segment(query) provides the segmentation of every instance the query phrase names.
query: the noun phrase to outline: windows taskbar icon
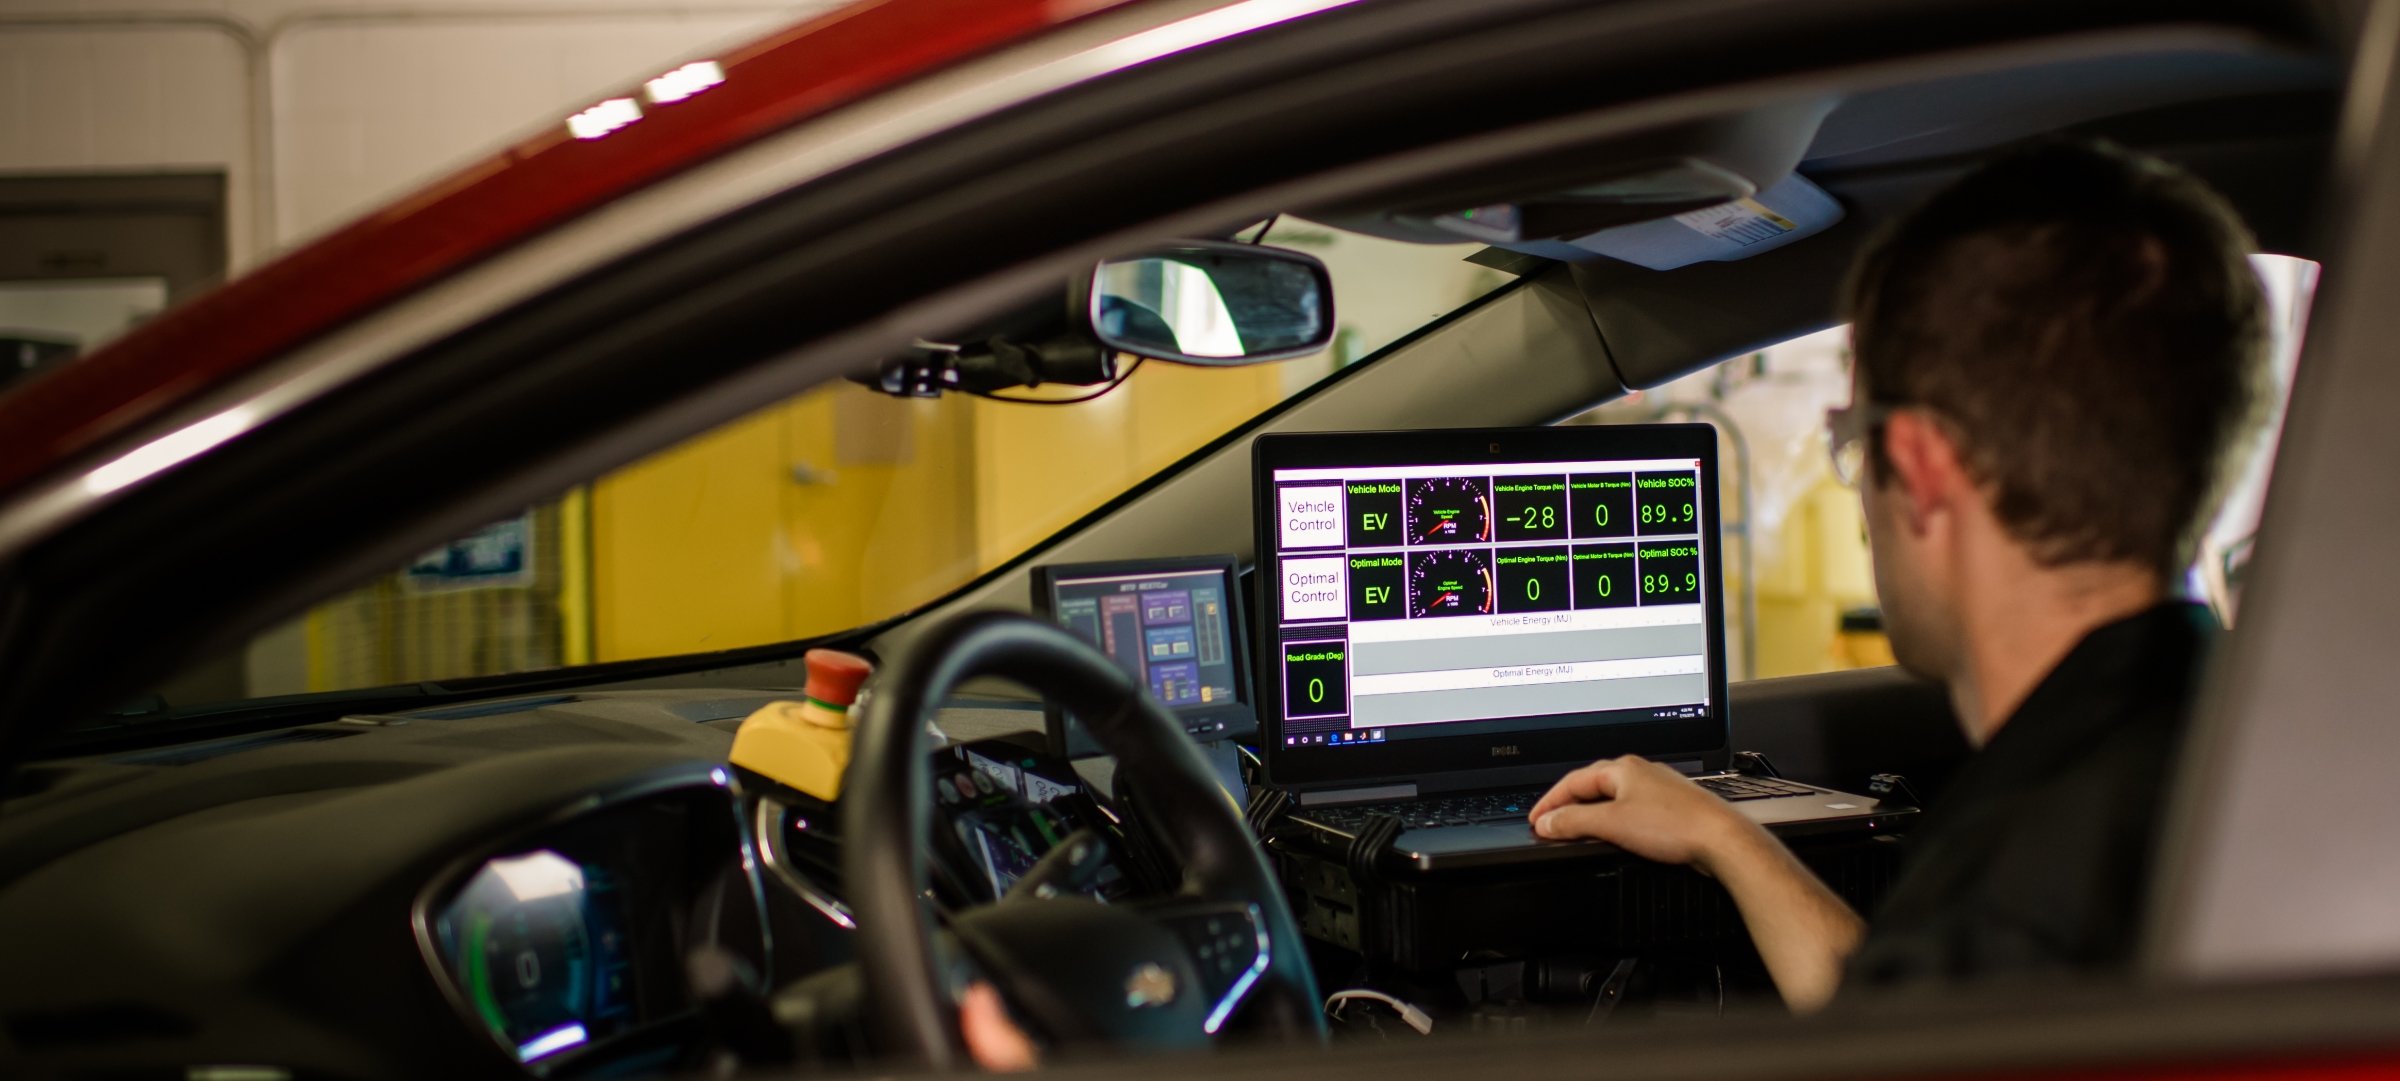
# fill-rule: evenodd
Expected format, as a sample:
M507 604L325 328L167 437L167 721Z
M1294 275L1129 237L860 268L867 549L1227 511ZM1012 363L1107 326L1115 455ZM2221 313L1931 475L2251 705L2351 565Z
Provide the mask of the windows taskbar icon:
M1349 746L1386 742L1386 730L1381 728L1369 729L1354 729L1325 733L1316 733L1287 736L1286 741L1287 746Z

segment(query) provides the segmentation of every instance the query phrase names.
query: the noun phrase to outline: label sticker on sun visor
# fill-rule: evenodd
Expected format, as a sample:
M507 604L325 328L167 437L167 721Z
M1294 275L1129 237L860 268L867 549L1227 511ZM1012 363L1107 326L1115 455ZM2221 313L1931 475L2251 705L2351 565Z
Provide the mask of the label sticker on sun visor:
M1744 198L1731 203L1675 215L1674 220L1706 236L1746 246L1777 238L1796 229L1796 224L1752 199Z

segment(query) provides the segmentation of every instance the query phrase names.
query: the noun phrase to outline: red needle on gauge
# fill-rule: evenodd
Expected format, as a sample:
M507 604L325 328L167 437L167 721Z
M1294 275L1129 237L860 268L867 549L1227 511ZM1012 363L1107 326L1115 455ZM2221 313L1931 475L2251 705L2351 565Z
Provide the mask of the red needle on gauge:
M1427 606L1429 611L1442 605L1452 600L1457 596L1455 592L1447 592L1433 599Z
M1448 524L1447 520L1442 520L1435 523L1420 539L1421 542L1430 538Z

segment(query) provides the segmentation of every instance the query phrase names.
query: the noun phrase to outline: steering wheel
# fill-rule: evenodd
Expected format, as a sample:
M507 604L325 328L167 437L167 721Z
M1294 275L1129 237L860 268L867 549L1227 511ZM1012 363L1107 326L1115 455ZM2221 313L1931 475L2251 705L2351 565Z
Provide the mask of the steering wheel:
M885 669L856 722L855 751L845 779L843 867L853 906L869 1036L883 1049L946 1070L968 1063L955 998L974 971L992 983L1020 1019L1051 1040L1149 1048L1194 1047L1237 1029L1300 1039L1324 1039L1317 989L1291 911L1242 817L1177 721L1106 656L1059 628L1018 614L971 613L934 629ZM925 905L935 798L930 783L928 723L936 706L967 680L988 675L1018 683L1078 716L1127 781L1139 786L1169 856L1182 870L1181 886L1166 898L1106 905L1083 897L1015 897L960 913L938 937Z

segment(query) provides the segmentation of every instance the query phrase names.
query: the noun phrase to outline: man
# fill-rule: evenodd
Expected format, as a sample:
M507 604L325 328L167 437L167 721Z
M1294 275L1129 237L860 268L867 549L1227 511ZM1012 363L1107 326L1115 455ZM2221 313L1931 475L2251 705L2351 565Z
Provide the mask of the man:
M1631 757L1598 762L1564 778L1530 812L1540 836L1605 839L1649 859L1697 866L1729 889L1783 998L1796 1012L1817 1009L1843 988L2122 968L2137 942L2163 795L2211 621L2204 610L2170 599L2220 493L2221 464L2244 438L2264 396L2265 309L2246 231L2223 201L2177 169L2109 147L2051 144L2003 158L1960 181L1878 238L1847 287L1854 348L1853 404L1828 416L1838 468L1860 489L1879 595L1894 653L1904 668L1943 684L1977 754L1910 835L1901 874L1873 921L1865 923L1772 837L1670 768Z

